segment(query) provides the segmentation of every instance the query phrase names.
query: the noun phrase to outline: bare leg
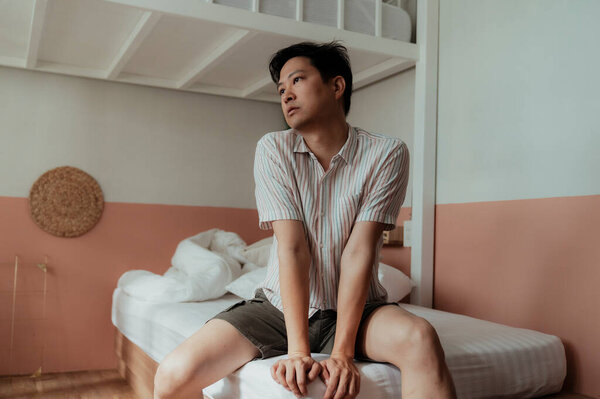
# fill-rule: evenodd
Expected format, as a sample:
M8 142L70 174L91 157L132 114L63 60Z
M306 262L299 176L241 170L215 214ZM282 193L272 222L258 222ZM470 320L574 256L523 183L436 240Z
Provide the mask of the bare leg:
M395 305L381 306L373 312L361 327L358 333L357 342L362 353L372 360L391 363L398 367L402 373L402 399L435 398L452 399L456 398L456 394L452 379L446 364L443 351L437 334L431 325L425 320L410 313Z
M154 399L176 398L181 399L192 398L197 399L202 398L202 389L228 375L259 355L259 350L234 327L226 321L218 319L213 319L182 343L161 362L155 376Z

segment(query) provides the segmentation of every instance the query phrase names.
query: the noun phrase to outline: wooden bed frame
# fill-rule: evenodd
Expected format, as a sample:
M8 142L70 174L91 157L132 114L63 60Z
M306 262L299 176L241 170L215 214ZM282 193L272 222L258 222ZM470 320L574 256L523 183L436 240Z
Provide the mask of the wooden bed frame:
M125 337L119 330L115 328L115 351L118 358L118 369L119 373L129 384L137 396L141 399L153 399L153 394L154 376L158 367L158 363L151 358L140 348Z

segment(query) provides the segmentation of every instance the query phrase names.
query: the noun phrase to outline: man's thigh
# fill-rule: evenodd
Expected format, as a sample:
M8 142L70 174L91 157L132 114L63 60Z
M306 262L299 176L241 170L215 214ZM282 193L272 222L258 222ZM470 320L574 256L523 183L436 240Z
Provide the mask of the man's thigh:
M395 345L400 342L410 334L410 328L421 319L401 307L394 304L387 304L376 309L361 323L357 334L356 351L358 356L379 362L384 362L393 363L396 350Z
M161 362L159 368L164 367L168 368L171 376L175 377L182 382L188 381L192 385L203 388L215 382L236 370L259 355L258 349L233 326L224 320L215 319L209 321L200 329L182 343Z

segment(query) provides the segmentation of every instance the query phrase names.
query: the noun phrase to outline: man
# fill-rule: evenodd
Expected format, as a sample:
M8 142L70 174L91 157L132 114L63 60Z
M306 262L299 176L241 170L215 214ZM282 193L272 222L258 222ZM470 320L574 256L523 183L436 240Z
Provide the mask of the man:
M281 99L281 106L290 129L266 134L258 141L254 169L260 229L273 228L275 235L266 278L252 300L239 302L217 315L166 357L160 365L155 378L155 398L197 398L202 389L234 371L252 359L288 354L271 367L272 378L297 396L306 395L308 384L319 376L326 385L325 399L355 398L360 390L360 376L353 359L393 363L402 371L402 398L456 398L454 388L438 337L430 324L386 300L387 294L376 277L383 231L393 229L406 192L409 163L408 147L399 139L367 132L346 124L352 88L352 75L346 49L336 42L321 44L305 42L282 49L272 57L269 68ZM310 357L313 352L329 353L330 357L318 363Z

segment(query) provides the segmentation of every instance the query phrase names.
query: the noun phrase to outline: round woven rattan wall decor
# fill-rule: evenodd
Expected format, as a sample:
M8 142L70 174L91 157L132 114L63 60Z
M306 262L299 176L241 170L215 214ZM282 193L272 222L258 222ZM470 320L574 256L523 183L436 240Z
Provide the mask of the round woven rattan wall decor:
M101 217L104 203L102 190L96 180L91 176L78 168L67 166L63 166L48 171L38 178L31 188L29 197L30 211L32 218L39 227L50 234L61 237L76 237L84 234L93 228Z

